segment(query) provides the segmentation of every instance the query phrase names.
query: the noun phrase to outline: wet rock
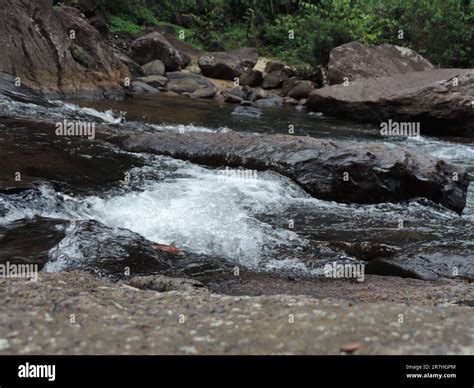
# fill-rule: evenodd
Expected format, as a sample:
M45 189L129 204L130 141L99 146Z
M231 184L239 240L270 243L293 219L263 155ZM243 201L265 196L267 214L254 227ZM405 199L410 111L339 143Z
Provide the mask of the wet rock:
M0 3L0 50L2 54L0 58L0 71L19 77L24 85L53 97L115 97L124 95L122 85L123 79L130 76L127 68L114 54L112 49L105 41L101 34L85 19L80 11L70 7L54 8L51 1L45 0L18 2L3 0ZM70 39L70 30L75 31L75 39Z
M63 192L83 194L106 187L110 187L123 180L124 173L133 166L140 166L144 164L137 158L129 155L121 155L109 146L99 141L100 135L97 128L95 141L91 141L86 137L76 137L56 136L54 124L50 124L36 120L29 120L17 118L12 119L4 118L0 124L0 155L8 160L8 163L0 163L0 190L10 190L37 187L37 182L50 183ZM67 116L67 112L63 110L64 118L90 120L90 116L78 116L77 112L72 112L72 116ZM15 172L21 172L21 181L15 180ZM73 143L74 152L70 151Z
M183 252L179 254L171 253L154 248L155 244L138 234L126 229L108 227L96 221L90 220L70 222L63 239L48 254L49 258L42 270L46 272L75 271L82 271L113 280L125 279L136 276L162 275L176 277L192 277L198 280L208 281L220 273L232 274L232 265L221 259Z
M131 85L131 89L132 93L139 94L148 94L146 93L152 94L156 94L160 92L158 89L144 82L140 81L133 81Z
M263 76L261 72L257 70L251 69L245 72L239 76L239 81L240 85L245 86L256 87L261 85L263 80Z
M153 76L141 77L137 79L137 81L145 83L155 88L163 87L167 84L168 80L168 78L163 76L155 75Z
M341 85L329 86L313 91L309 97L308 106L313 110L324 114L376 123L386 122L390 119L399 122L411 122L420 123L421 129L421 134L437 133L446 135L456 133L472 136L474 132L474 111L472 104L474 97L474 69L438 69L426 71L414 72L388 77L371 78L356 80L347 86Z
M287 96L292 98L298 100L305 98L308 98L311 92L315 89L313 84L309 81L302 81L298 83L288 92Z
M328 66L328 76L331 84L336 84L343 83L345 79L352 81L356 79L363 78L386 76L391 76L416 71L432 70L434 67L430 62L414 51L408 48L393 45L385 43L374 47L357 42L350 42L335 48L331 51Z
M263 114L259 109L254 107L248 106L238 106L232 111L232 115L249 117L252 118L260 118Z
M132 58L136 60L139 64L144 65L155 60L161 60L165 66L166 71L170 72L179 70L186 67L189 63L191 59L188 56L181 53L174 47L164 35L158 32L152 32L136 39L131 45Z
M334 242L330 244L331 247L339 249L345 252L349 256L356 258L360 260L369 261L379 258L396 256L395 255L400 251L399 247L392 246L385 244L376 243L368 242Z
M255 49L249 48L242 48L225 52L211 52L203 54L198 60L198 64L201 70L202 74L208 77L219 79L233 80L241 75L248 70L253 69L258 59L258 54Z
M48 253L54 247L64 238L66 228L69 222L61 220L38 217L30 219L23 219L17 220L5 225L0 225L0 264L5 264L8 262L11 264L32 264L37 265L40 271L49 258Z
M142 66L143 73L149 76L156 75L160 76L164 76L165 74L165 67L164 63L160 60L155 60L153 61L148 63Z
M418 197L424 197L455 211L461 213L465 206L469 177L468 173L445 162L407 147L391 147L381 144L338 143L306 137L298 137L286 135L260 135L245 133L228 132L230 133L187 133L183 134L159 133L137 135L125 141L124 147L131 151L152 152L211 166L243 167L258 170L273 170L292 179L314 197L348 203L368 203L399 202ZM458 180L453 180L453 173L457 173Z
M388 276L398 276L406 278L414 278L424 280L435 280L441 278L449 278L474 279L474 254L472 249L448 249L444 247L437 247L433 248L425 248L413 253L402 253L394 257L382 258L371 261L366 267L366 273Z
M270 98L260 99L254 102L257 107L269 107L282 106L284 102L284 97L275 96Z

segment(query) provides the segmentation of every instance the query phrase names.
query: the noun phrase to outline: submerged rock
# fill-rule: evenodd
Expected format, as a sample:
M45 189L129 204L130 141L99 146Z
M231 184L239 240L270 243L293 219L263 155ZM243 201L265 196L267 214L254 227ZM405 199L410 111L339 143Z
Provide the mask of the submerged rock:
M332 141L285 135L262 135L232 132L226 133L202 133L193 132L181 134L164 133L142 134L132 137L125 141L124 147L131 151L151 152L210 166L219 166L242 167L258 170L272 170L288 177L297 183L313 196L317 198L347 203L376 203L405 201L417 197L424 197L455 211L461 213L465 206L469 177L468 173L443 161L410 148L390 147L380 144L336 143Z
M387 77L360 79L345 85L330 86L315 90L309 96L308 105L311 110L334 116L342 117L376 123L386 122L390 119L394 121L420 123L422 134L434 132L446 135L456 133L474 136L474 111L472 103L474 99L474 69L438 69L429 71L413 72Z
M337 84L342 83L346 80L351 81L362 78L389 76L415 71L431 70L435 68L430 62L414 51L408 48L392 45L387 43L372 47L358 42L350 42L337 47L331 50L328 66L328 76L331 84Z

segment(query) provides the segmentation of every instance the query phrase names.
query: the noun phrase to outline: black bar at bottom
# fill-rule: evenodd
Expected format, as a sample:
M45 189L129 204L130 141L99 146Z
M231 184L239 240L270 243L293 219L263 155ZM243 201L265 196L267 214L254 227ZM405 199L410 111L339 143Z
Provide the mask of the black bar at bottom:
M267 387L274 383L279 385L286 384L292 386L337 387L346 385L350 387L418 387L474 387L474 364L472 356L277 356L273 357L261 356L100 356L0 356L0 388L6 388L24 386L49 386L62 387L85 386L103 387L122 386L140 387L181 386L188 383L193 386L210 385L226 386L240 384L247 386L261 385Z

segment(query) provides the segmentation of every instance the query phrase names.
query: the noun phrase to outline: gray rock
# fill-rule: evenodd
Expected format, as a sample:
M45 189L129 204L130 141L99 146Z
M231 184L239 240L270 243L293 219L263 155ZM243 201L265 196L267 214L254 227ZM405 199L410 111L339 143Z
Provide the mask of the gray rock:
M140 77L136 80L139 82L142 82L147 84L155 88L163 87L167 84L168 80L168 78L163 76L155 75L153 76Z
M132 93L141 94L149 93L150 94L156 94L160 92L159 90L151 86L144 82L138 81L134 81L133 83L132 81L131 89Z
M277 89L281 87L283 83L284 80L288 78L288 76L280 72L274 72L270 73L266 73L263 77L262 88L265 89Z
M206 89L206 93L213 91L217 92L216 86L209 80L201 75L197 74L181 72L173 72L165 74L168 79L167 89L174 92L179 93L194 93L201 89Z
M351 42L334 48L331 52L328 67L328 73L329 81L333 84L343 83L346 76L349 81L361 78L388 76L407 73L408 72L430 70L435 68L430 62L414 51L410 49L389 44L383 44L373 47L357 42Z
M203 291L207 290L204 284L196 280L180 278L173 278L161 275L152 275L150 276L140 276L131 278L127 283L132 286L144 290L152 290L160 292L179 291L184 292Z
M181 54L168 40L164 35L158 32L152 32L136 39L131 45L132 56L139 64L144 65L157 59L162 61L165 66L166 71L175 71L184 68L189 64L190 60L189 56Z
M284 102L284 97L275 96L268 98L256 100L254 104L259 107L269 107L282 106Z
M140 77L145 75L145 74L141 66L132 59L120 51L116 49L114 51L115 55L129 70L132 75L136 77Z
M165 73L165 67L164 63L160 60L155 60L153 61L148 63L142 66L143 73L149 76L156 75L163 76Z
M311 92L315 89L313 84L309 81L300 81L288 92L287 96L292 98L298 100L305 98L308 98Z
M419 252L409 253L403 253L393 257L380 258L372 261L366 266L366 273L387 276L396 276L426 280L435 280L441 278L457 278L474 280L474 253L471 251L458 252L441 247L435 247L435 249L425 248Z
M203 54L197 61L203 75L211 78L233 80L248 70L253 69L258 59L258 54L255 49L249 48L242 48L225 52L211 52Z
M391 120L399 122L419 122L422 134L436 133L445 135L457 133L469 136L474 136L474 110L472 106L474 99L474 69L439 69L416 72L412 72L393 76L362 79L351 82L348 86L340 85L329 86L313 91L308 100L308 107L315 111L339 117L345 117L379 124Z
M287 135L260 135L233 132L225 133L210 133L197 132L183 134L159 133L134 135L124 142L124 148L136 152L152 152L179 158L203 165L241 167L258 170L273 170L293 180L316 198L347 203L376 203L405 201L413 198L424 197L455 211L461 214L466 204L466 198L469 181L469 174L460 168L428 155L407 147L391 147L377 143L338 143L306 137L299 137ZM458 180L451 179L456 171ZM346 173L350 180L343 180Z

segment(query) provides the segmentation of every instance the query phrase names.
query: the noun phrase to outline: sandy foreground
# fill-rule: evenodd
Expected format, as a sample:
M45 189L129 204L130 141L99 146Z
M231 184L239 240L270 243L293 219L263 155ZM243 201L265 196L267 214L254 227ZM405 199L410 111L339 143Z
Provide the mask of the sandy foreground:
M368 276L364 284L348 281L312 281L310 286L304 282L295 282L290 290L281 284L281 292L302 292L305 296L275 294L278 282L266 293L274 295L246 296L233 296L214 294L190 281L160 277L133 278L129 281L115 283L76 271L72 273L40 274L37 283L22 279L0 278L0 354L339 354L343 353L368 354L474 354L474 293L470 284L445 280L434 283L408 279ZM253 294L257 293L258 284L254 284Z

